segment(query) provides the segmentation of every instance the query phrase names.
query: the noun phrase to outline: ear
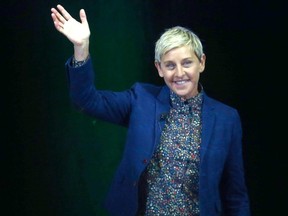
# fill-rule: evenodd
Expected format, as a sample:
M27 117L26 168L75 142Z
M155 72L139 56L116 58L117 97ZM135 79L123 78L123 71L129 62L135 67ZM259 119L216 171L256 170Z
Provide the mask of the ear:
M204 54L202 54L201 58L200 61L201 59L200 64L200 73L202 73L204 71L205 67L206 59L206 55Z
M157 69L158 73L159 76L162 77L163 77L163 73L161 67L161 63L157 61L155 61L154 64Z

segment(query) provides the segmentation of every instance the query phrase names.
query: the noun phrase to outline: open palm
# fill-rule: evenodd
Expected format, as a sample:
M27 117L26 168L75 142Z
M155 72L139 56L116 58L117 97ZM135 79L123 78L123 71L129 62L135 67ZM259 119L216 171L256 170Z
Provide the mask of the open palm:
M90 35L90 31L89 26L86 15L84 9L81 9L79 13L81 22L79 22L72 17L61 5L57 5L57 9L53 8L51 10L51 16L54 22L54 24L55 28L69 39L73 44L77 46L81 46L84 43L89 40Z

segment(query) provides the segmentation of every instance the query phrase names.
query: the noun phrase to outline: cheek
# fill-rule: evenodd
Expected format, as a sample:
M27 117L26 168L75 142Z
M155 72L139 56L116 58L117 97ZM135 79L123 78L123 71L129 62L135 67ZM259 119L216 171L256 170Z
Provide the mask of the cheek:
M172 80L173 78L173 73L165 72L163 72L162 77L163 78L166 80Z

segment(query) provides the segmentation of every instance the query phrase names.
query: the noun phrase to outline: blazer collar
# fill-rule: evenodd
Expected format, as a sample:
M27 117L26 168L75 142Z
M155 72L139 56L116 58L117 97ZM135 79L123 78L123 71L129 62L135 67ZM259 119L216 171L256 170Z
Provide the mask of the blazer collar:
M170 90L168 86L166 85L164 85L161 89L157 98L160 102L161 103L170 105Z

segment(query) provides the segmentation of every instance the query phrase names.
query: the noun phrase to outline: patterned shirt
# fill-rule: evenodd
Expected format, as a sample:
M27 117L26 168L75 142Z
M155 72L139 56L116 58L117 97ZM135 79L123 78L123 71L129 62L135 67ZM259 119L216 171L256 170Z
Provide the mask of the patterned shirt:
M170 97L172 106L166 120L164 128L161 135L160 143L145 171L144 176L145 189L144 196L146 197L142 215L149 216L163 215L176 216L200 216L198 191L199 189L199 170L201 134L201 110L203 97L202 92L190 99L184 100L179 97L175 93L171 92Z

